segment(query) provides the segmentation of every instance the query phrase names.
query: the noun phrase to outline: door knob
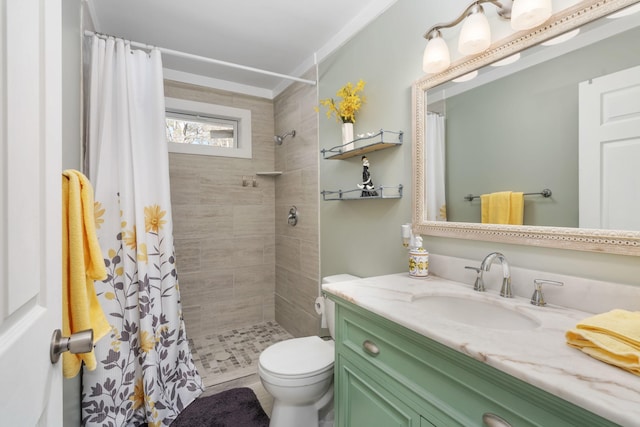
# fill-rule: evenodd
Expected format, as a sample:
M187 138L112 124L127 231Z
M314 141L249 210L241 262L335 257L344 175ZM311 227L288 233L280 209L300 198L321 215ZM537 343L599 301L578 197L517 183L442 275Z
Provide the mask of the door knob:
M74 354L85 353L89 353L93 348L93 330L89 329L72 334L70 337L63 337L61 330L57 329L53 332L50 349L50 359L52 364L57 363L62 353L69 351Z

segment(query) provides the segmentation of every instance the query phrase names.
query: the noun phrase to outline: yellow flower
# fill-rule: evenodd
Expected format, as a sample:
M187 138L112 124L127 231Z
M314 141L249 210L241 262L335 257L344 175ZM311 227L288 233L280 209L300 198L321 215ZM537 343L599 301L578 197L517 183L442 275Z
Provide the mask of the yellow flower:
M101 218L105 211L100 202L94 201L94 211L95 225L96 229L99 229L102 223L103 224L105 220Z
M145 397L143 384L142 379L138 379L134 387L134 391L129 398L133 403L133 410L140 408L144 403Z
M167 221L161 219L166 215L166 211L160 210L160 205L152 205L144 208L145 218L145 231L148 232L152 231L157 233Z
M129 231L125 231L124 240L125 244L133 250L135 250L137 246L137 237L136 228L134 224L133 230Z
M111 300L115 299L116 296L115 295L113 292L106 292L104 295L107 300Z
M115 272L116 276L122 276L124 272L124 268L123 267L120 267L116 268Z
M444 221L446 221L446 204L443 204L440 208L439 210L441 219Z
M154 337L150 336L146 331L141 331L140 338L140 346L141 350L147 353L155 348L155 341Z
M141 243L137 249L137 260L143 262L147 262L148 260L147 247L145 243Z
M361 97L358 93L363 91L365 84L364 80L359 80L355 87L350 81L348 83L337 91L336 96L343 99L337 103L331 98L324 99L320 100L320 104L327 107L327 117L330 118L335 114L337 120L346 123L355 123L355 113L359 111L362 105L366 100L364 96Z

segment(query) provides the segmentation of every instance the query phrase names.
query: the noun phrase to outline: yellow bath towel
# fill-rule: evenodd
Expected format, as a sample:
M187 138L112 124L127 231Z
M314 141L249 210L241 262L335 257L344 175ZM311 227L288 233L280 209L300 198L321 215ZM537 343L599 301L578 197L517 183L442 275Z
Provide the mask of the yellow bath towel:
M499 192L481 195L481 223L500 224L523 225L524 199L524 192L503 191Z
M640 376L640 312L633 312L617 309L609 312L596 315L586 319L576 325L576 328L566 332L567 345L576 348L597 359L621 368Z
M80 172L73 170L64 170L62 180L62 230L63 312L63 337L82 330L94 329L94 343L107 334L110 328L97 298L93 281L106 279L107 273L95 230L93 189L88 179ZM96 363L94 352L81 354L63 353L63 373L66 378L74 377L79 371L83 361L89 370L95 369Z

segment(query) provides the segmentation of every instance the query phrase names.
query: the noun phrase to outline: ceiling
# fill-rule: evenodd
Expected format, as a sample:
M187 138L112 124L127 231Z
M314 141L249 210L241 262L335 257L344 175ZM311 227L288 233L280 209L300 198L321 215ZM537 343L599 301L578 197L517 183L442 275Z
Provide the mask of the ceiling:
M282 74L298 77L313 66L315 60L320 61L395 2L397 0L326 0L320 1L284 0L85 0L96 32L146 44ZM162 58L165 69L203 76L222 85L229 84L273 96L285 88L291 80L170 55L165 53Z

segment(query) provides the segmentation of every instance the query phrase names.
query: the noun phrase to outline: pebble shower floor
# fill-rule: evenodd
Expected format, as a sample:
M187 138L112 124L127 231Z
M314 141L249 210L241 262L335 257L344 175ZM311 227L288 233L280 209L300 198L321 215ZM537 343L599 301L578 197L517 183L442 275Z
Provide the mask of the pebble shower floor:
M293 337L275 322L266 322L242 328L235 328L227 331L198 335L189 339L192 353L195 363L206 387L212 387L227 382L237 380L254 375L257 376L259 354L270 345Z

